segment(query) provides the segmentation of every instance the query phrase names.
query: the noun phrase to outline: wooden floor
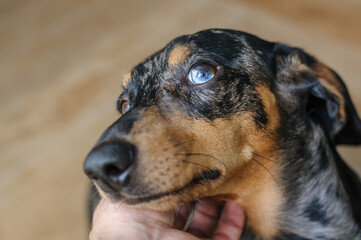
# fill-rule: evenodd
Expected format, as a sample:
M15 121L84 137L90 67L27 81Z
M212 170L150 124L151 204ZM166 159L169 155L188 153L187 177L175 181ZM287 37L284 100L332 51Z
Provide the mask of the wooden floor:
M214 0L146 0L142 1L96 0L83 1L77 0L50 1L46 0L0 0L0 193L0 239L87 239L86 208L87 180L82 172L83 159L103 129L117 117L114 105L120 89L120 76L136 63L162 46L177 35L194 32L209 27L233 28L248 31L270 40L280 41L305 48L331 66L345 79L357 108L361 113L361 0L330 1L326 0L272 0L268 1L254 0L239 1L233 0L218 1ZM342 149L343 155L361 174L361 148L355 149Z

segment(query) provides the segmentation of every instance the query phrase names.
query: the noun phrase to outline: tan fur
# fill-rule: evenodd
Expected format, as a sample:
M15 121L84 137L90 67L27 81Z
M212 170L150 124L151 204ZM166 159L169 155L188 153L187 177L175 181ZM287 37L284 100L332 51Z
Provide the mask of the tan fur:
M131 78L131 72L129 72L125 74L122 81L123 86L126 86L130 80Z
M231 192L238 195L237 202L246 210L248 223L254 230L256 232L266 239L275 235L278 230L277 218L279 213L279 208L282 203L282 196L280 187L268 172L256 162L250 160L239 169L239 173L232 178L225 184L222 187L224 192ZM272 174L273 176L277 177L277 166L264 160L257 158Z
M262 100L266 112L269 119L269 122L267 127L271 130L275 130L279 125L280 116L279 115L278 109L276 103L276 99L274 95L269 89L268 87L261 85L256 88L259 95Z
M137 205L137 207L145 207L163 211L169 210L180 204L200 198L212 196L217 200L226 199L235 200L246 209L248 220L248 224L260 235L266 238L277 234L277 217L282 199L281 190L276 181L278 172L277 157L277 153L272 147L277 144L274 139L275 130L278 126L279 118L274 96L266 86L259 86L257 90L263 102L269 118L269 123L266 131L255 126L251 113L247 113L228 119L217 119L212 122L201 120L192 119L176 110L170 110L170 119L164 120L156 107L151 107L145 111L139 121L134 124L131 133L127 136L128 140L137 145L139 150L138 161L136 168L137 187L144 190L143 196L152 196L160 193L171 192L186 188L181 194L171 194L156 200ZM218 169L222 175L219 179L187 188L188 184L191 180L208 169ZM206 154L213 157L201 156L176 156L185 153L199 153ZM270 161L255 155L256 153L274 161Z
M182 45L178 45L170 52L168 60L168 64L171 66L176 66L184 62L189 54L190 52L190 48L186 46Z

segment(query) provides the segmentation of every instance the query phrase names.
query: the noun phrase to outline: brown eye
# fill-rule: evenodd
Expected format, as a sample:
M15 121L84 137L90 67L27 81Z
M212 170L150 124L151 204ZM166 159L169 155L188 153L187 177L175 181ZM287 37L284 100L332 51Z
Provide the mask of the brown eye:
M119 108L121 114L125 114L131 107L131 105L129 101L125 100L124 100L122 101L121 102Z

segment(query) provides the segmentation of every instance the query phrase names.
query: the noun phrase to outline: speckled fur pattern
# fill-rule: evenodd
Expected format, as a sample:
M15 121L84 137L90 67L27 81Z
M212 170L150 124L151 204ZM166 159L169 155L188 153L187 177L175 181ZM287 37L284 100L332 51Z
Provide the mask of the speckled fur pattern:
M342 144L361 145L361 123L342 80L335 72L301 49L278 43L269 42L243 32L221 29L210 29L176 38L162 49L136 66L125 77L123 90L119 98L119 103L125 99L131 103L131 108L103 133L95 146L118 140L132 142L137 148L137 156L130 175L130 179L120 192L102 195L107 198L137 207L154 209L162 211L205 197L213 197L216 201L235 200L245 208L247 215L247 225L241 239L305 240L310 239L361 239L361 180L344 162L337 152L336 145ZM216 76L209 82L199 85L192 85L187 79L189 68L200 63L210 64L217 69Z

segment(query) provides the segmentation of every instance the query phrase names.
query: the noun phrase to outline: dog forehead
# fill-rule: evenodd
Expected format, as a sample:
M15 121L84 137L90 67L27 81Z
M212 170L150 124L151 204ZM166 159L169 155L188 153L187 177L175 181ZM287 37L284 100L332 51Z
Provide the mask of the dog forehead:
M180 36L170 42L162 49L149 57L132 69L131 76L140 84L153 84L165 73L171 68L187 67L183 65L187 62L189 66L197 62L197 60L211 60L229 68L248 69L248 71L255 70L255 65L262 65L268 61L273 47L273 43L268 42L250 34L238 31L223 29L209 29L192 34Z
M190 58L208 58L217 61L221 64L226 64L226 62L238 57L242 53L244 48L251 48L247 41L245 33L234 31L235 32L219 29L210 29L188 35L183 35L176 38L170 42L162 49L148 58L136 67L134 68L138 73L144 73L144 70L150 71L159 70L161 71L166 69L183 63Z
M184 35L177 38L172 41L165 47L165 51L167 51L168 58L168 62L170 65L174 65L174 60L181 60L180 63L188 57L206 57L219 61L222 63L226 62L238 57L242 50L245 46L245 37L241 32L235 33L230 33L225 30L217 29L209 29L189 35ZM179 58L173 58L176 56L182 56Z

